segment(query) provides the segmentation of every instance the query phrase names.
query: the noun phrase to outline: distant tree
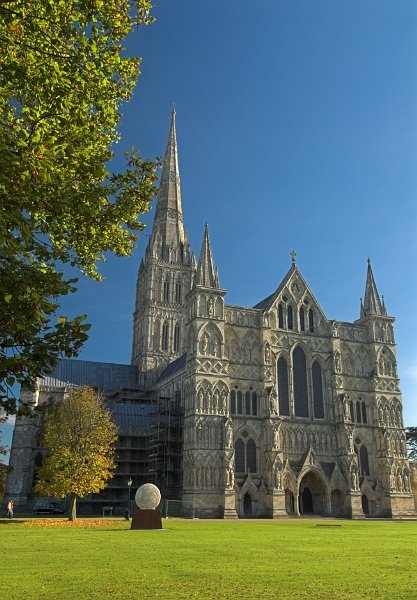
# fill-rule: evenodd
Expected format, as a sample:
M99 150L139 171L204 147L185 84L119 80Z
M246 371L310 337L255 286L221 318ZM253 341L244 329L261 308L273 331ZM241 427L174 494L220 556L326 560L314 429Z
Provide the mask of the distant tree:
M409 427L405 429L407 443L408 455L411 460L417 460L417 427Z
M69 496L69 520L76 520L76 499L102 490L112 475L116 465L114 458L114 449L113 444L117 438L117 428L112 418L110 411L105 408L102 397L89 387L71 389L62 403L54 403L48 406L45 413L44 430L41 443L47 450L46 457L38 472L38 479L35 485L35 490L42 495L60 497Z
M97 270L97 262L104 259L107 251L122 256L131 254L139 230L143 228L137 216L149 209L149 203L155 193L156 163L141 158L135 149L126 155L126 169L112 174L107 165L114 155L113 149L119 138L120 110L122 103L130 99L139 71L140 59L122 55L126 37L134 27L152 22L150 0L0 0L0 392L0 405L9 413L17 412L12 386L17 382L29 387L53 365L59 356L76 356L87 337L86 315L56 323L59 298L76 290L76 279L63 273L63 263L95 279L102 279Z

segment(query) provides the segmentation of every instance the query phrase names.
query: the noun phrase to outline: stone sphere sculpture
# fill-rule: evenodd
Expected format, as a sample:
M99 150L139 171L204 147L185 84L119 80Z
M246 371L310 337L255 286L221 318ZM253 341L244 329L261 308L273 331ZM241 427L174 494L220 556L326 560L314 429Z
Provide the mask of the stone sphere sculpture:
M159 504L161 499L161 495L160 491L157 486L151 483L146 483L138 488L135 495L135 502L138 508L143 509L151 510L156 508Z

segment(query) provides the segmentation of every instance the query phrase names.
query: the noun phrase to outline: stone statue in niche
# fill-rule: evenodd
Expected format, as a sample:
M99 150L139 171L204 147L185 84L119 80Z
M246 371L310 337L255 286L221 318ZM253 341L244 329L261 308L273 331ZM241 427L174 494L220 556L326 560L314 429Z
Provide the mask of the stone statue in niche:
M225 423L225 446L228 448L232 448L233 444L233 423L231 419L229 417Z

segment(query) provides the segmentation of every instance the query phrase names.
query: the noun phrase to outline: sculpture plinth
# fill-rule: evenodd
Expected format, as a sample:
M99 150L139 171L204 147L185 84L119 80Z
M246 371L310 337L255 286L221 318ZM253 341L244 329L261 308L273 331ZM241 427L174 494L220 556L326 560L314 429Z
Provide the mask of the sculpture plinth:
M132 519L131 525L131 529L140 529L144 530L155 529L162 529L162 523L160 511L156 509L145 509L135 508Z

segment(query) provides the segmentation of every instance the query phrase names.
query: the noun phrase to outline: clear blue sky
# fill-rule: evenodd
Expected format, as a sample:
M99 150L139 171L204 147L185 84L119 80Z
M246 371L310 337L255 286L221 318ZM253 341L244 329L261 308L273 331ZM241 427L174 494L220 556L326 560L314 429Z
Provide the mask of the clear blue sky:
M329 319L352 321L359 317L360 298L364 293L367 260L370 256L378 289L385 297L388 313L397 318L395 328L406 425L417 425L417 267L417 2L406 0L158 0L153 12L158 21L150 27L137 30L130 38L128 51L143 57L142 72L132 102L123 108L122 139L116 150L119 157L134 144L147 158L164 154L173 102L176 106L181 183L185 224L194 251L199 253L205 221L209 223L214 259L219 269L221 286L228 290L226 302L250 307L275 290L291 264L290 251L296 249L298 266ZM87 312L93 329L80 359L127 363L130 359L132 316L137 268L150 230L143 234L133 258L108 260L102 269L107 281L99 285L82 280L78 294L66 302L62 313L71 315Z

